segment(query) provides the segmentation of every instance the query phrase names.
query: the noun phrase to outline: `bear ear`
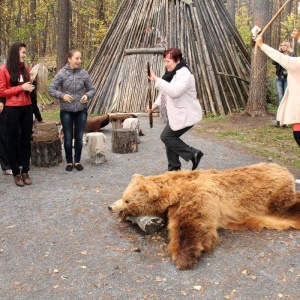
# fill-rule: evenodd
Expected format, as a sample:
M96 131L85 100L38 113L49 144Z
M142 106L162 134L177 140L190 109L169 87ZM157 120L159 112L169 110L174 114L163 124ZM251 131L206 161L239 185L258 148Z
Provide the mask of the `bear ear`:
M135 174L132 176L132 180L137 183L138 182L142 181L144 177L143 175L139 174Z
M132 177L132 179L136 179L143 178L143 175L139 174L134 174Z
M153 201L157 200L159 197L159 190L157 186L154 184L149 182L145 185L145 189L147 190L149 198Z

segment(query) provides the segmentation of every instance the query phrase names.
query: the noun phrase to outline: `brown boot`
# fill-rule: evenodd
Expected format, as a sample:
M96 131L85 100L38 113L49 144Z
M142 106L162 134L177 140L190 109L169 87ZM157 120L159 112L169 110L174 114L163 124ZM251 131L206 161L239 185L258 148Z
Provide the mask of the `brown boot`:
M14 179L17 186L23 187L24 185L24 183L21 175L18 175L14 176Z
M30 184L32 183L29 177L29 174L27 173L23 173L22 176L24 184L28 185L32 185Z

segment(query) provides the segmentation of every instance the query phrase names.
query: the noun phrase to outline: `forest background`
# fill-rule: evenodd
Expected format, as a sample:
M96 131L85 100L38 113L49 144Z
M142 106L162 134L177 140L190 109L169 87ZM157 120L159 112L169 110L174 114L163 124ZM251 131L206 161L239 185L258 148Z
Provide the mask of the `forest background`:
M124 0L103 0L99 1L91 0L26 0L22 1L18 0L0 0L0 56L3 63L10 44L16 41L24 41L27 45L27 61L32 65L41 59L45 59L55 66L57 63L58 45L63 44L68 40L68 48L74 47L82 51L84 60L83 67L87 65L99 46L111 23L116 12ZM247 47L251 52L250 41L251 30L255 24L255 5L261 10L266 10L269 20L287 0L222 0L227 8L230 15ZM273 24L270 30L271 34L270 45L276 49L283 38L291 41L290 34L293 28L298 26L299 21L298 8L300 2L296 0L292 0L276 20ZM66 22L69 26L60 26Z
M0 62L4 63L9 46L13 41L24 41L27 45L27 62L29 66L42 62L53 72L51 76L65 64L67 50L74 47L80 50L83 56L83 67L87 67L113 20L115 14L125 0L104 0L100 1L90 0L0 0ZM275 68L262 53L256 60L258 69L262 69L257 80L250 80L250 86L248 106L245 111L252 117L259 117L244 119L244 112L237 112L240 116L206 116L199 134L211 138L222 139L227 142L233 141L258 153L267 156L270 160L277 159L293 166L300 167L298 160L298 148L293 140L291 131L281 128L270 128L270 115L273 120L276 109L277 98L275 86ZM231 18L238 30L253 60L253 49L250 44L251 38L251 30L254 25L260 25L262 29L287 0L200 0L204 1L223 1ZM296 0L291 0L263 37L270 46L277 49L280 41L286 40L290 41L297 55L297 44L290 37L291 32L294 27L299 27L299 11L300 3ZM57 111L53 116L43 113L46 118L57 118ZM288 151L291 155L287 156Z

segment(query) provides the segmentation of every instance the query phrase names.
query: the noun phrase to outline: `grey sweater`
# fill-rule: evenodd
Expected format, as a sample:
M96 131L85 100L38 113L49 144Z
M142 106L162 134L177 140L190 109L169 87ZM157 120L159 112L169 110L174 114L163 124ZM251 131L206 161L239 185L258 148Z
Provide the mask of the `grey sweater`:
M95 94L95 91L90 78L87 72L83 68L72 69L69 64L66 64L57 74L50 85L48 90L50 95L56 99L60 100L60 106L61 110L69 111L74 112L80 111L87 107L87 103L81 103L80 100L83 95L87 95L89 101ZM63 100L63 96L66 94L72 95L74 100L71 103Z

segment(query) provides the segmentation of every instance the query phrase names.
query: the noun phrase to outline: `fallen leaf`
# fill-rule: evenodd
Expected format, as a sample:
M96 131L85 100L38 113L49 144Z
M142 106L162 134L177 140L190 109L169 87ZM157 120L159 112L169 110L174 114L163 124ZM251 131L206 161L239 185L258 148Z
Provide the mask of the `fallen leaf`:
M242 274L247 275L247 270L243 270L245 271L242 271Z
M254 281L257 277L258 276L251 276L251 277Z
M60 286L56 285L52 287L55 289L59 287Z
M194 289L199 291L200 289L201 291L201 286L193 286Z
M82 269L86 269L88 267L84 266L81 266Z
M80 252L81 254L86 255L87 253L87 251L84 251Z
M96 193L99 193L100 191L101 190L96 190Z
M156 282L159 282L166 281L166 278L164 278L156 277Z
M284 296L282 294L278 294L278 297L281 298Z
M189 294L183 291L180 293L184 296L187 296Z
M54 269L53 272L53 274L58 273L60 271L58 269Z
M227 295L223 297L226 299L230 299L231 298Z

